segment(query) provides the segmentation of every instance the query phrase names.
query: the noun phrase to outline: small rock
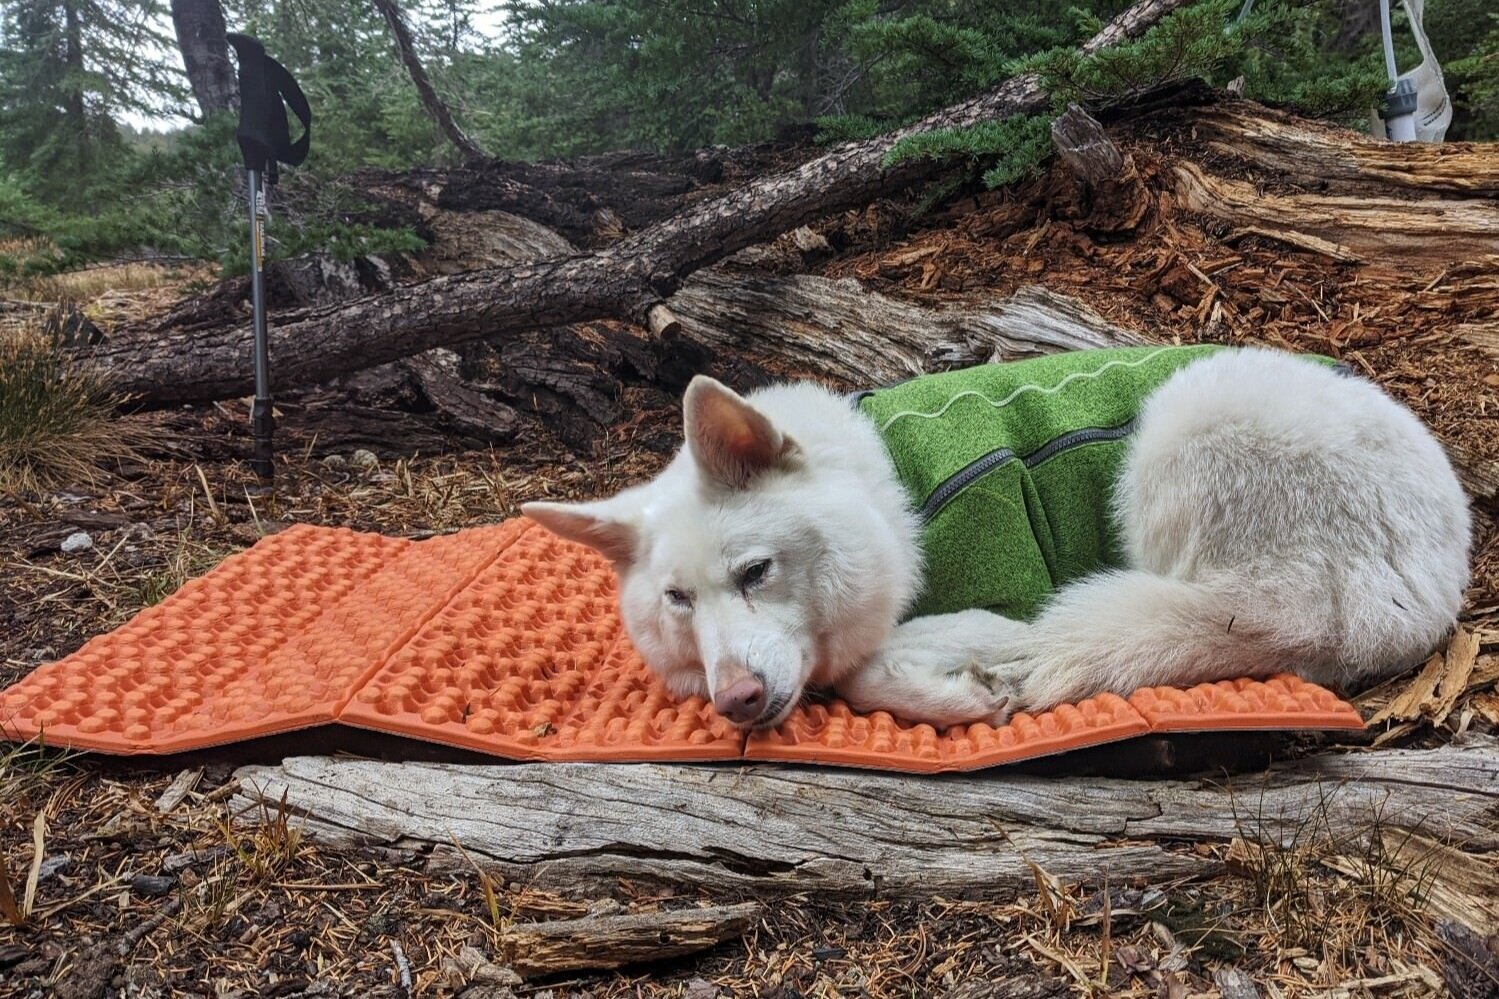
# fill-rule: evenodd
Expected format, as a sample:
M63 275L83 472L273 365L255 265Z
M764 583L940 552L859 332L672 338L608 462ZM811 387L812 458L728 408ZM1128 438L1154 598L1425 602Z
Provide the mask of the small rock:
M228 851L228 847L216 846L200 850L171 854L164 858L162 865L164 870L171 874L175 874L195 865L213 861L225 855Z
M378 468L379 462L378 458L372 451L365 449L357 449L350 457L349 461L355 467L365 470L370 470Z
M71 554L86 551L93 548L93 540L90 534L84 531L79 531L68 535L62 542L60 548L63 553Z
M146 897L158 897L168 894L176 883L174 877L139 874L133 877L131 881L131 889L135 894Z
M467 944L461 949L456 962L471 983L493 985L520 985L522 980L512 969L494 964L477 948Z
M44 882L57 875L66 871L71 865L71 858L65 855L46 857L38 868L38 882Z
M717 999L719 992L719 988L701 977L695 977L686 983L683 994L683 999Z

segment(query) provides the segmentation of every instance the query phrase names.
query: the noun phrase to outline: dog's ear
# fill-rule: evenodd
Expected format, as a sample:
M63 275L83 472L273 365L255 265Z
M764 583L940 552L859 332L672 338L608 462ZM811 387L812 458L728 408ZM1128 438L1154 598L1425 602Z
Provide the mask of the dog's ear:
M687 444L700 470L713 481L734 489L746 487L758 474L784 464L795 451L795 443L779 431L771 421L732 390L710 377L699 375L692 380L684 397L684 422Z
M522 504L521 512L558 536L591 547L620 567L628 564L634 559L638 533L636 526L619 516L619 511L612 509L610 500L588 503L569 503L535 502Z

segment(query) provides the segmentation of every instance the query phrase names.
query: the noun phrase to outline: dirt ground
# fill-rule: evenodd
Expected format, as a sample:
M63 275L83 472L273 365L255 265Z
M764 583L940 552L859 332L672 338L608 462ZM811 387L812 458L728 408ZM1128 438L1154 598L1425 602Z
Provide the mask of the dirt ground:
M515 985L475 972L474 956L502 965L505 931L513 922L581 915L607 895L634 911L734 900L660 896L632 884L601 886L597 899L564 899L413 853L330 849L299 836L294 820L248 825L228 817L233 768L228 757L189 761L204 775L175 808L156 805L185 763L127 762L0 745L0 858L17 896L34 895L23 925L0 924L0 996L471 996L894 997L898 996L1233 995L1220 969L1241 968L1270 996L1438 995L1451 953L1414 884L1395 872L1376 883L1339 871L1330 858L1347 846L1316 839L1247 868L1229 843L1183 843L1180 848L1226 859L1220 878L1161 886L1147 916L1138 889L1055 886L1038 870L1036 892L1020 898L839 901L800 895L771 905L742 940L663 965ZM1388 273L1224 231L1161 202L1155 221L1128 240L1102 240L1054 217L1052 177L1017 193L966 196L898 233L882 205L827 222L846 248L820 268L898 295L929 301L1006 292L1033 282L1078 297L1114 321L1170 339L1258 342L1337 355L1375 379L1427 419L1473 482L1499 468L1499 354L1458 334L1462 323L1499 318L1499 289L1456 264L1438 273ZM297 521L416 536L499 520L527 498L598 495L650 474L662 456L632 448L628 425L586 460L544 437L509 449L352 460L316 438L316 413L282 438L278 494L271 500L248 497L246 406L233 402L129 417L138 454L103 469L97 481L43 496L0 498L0 685L73 650L265 534ZM1475 574L1463 627L1477 636L1471 686L1444 716L1395 719L1385 744L1430 744L1499 726L1495 655L1499 640L1499 552L1493 496L1478 499ZM206 280L200 271L163 271L157 278L93 276L78 296L98 321L154 311ZM1170 136L1133 151L1147 175L1170 150ZM1409 684L1408 677L1360 702L1370 714ZM60 542L79 530L90 534L89 549L65 555Z

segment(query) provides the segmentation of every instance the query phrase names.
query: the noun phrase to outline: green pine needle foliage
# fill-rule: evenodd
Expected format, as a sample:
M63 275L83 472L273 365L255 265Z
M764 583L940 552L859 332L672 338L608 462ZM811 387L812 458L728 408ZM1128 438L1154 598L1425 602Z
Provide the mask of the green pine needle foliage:
M885 156L884 165L888 167L915 160L930 160L965 165L973 172L982 171L983 182L988 188L1007 186L1036 176L1049 151L1051 115L1023 115L983 123L967 128L942 130L905 137Z
M1218 84L1241 75L1248 94L1262 100L1293 105L1308 113L1355 119L1374 104L1384 89L1384 78L1373 53L1331 67L1321 52L1323 18L1315 8L1296 5L1289 0L1263 0L1248 16L1239 16L1240 0L1207 0L1175 11L1139 38L1085 56L1071 43L1009 61L1003 75L1037 73L1051 98L1052 115L1019 117L903 139L887 157L887 165L918 158L987 165L982 178L987 187L1005 186L1033 177L1050 153L1049 126L1055 114L1074 102L1097 109L1131 99L1167 84L1202 77ZM1085 10L1070 12L1080 31L1096 30L1097 23Z
M1041 73L1055 100L1044 115L903 141L893 155L951 162L943 183L1013 184L1035 174L1048 152L1047 119L1070 100L1097 109L1173 80L1202 77L1218 87L1241 76L1246 96L1362 127L1386 85L1372 0L1256 0L1252 14L1240 17L1241 0L1197 0L1138 40L1083 58L1075 47L1129 5L1129 0L510 0L402 0L429 76L467 133L500 159L529 160L629 149L683 152L707 145L758 142L813 122L820 141L833 143L877 136L979 93L1021 69ZM90 259L157 254L215 259L231 272L243 269L247 244L232 120L186 121L196 110L178 69L162 0L10 0L0 5L0 277L66 268ZM229 25L256 35L299 78L314 108L312 156L274 192L271 255L317 250L347 256L419 246L413 233L387 226L342 177L360 168L393 169L457 163L457 156L423 109L383 23L368 4L257 0L220 0ZM1492 0L1427 0L1425 22L1456 108L1448 140L1499 139L1499 15ZM1395 22L1400 67L1414 66L1418 56L1398 3ZM139 115L177 114L165 131L139 128ZM504 20L487 38L474 29L485 11Z

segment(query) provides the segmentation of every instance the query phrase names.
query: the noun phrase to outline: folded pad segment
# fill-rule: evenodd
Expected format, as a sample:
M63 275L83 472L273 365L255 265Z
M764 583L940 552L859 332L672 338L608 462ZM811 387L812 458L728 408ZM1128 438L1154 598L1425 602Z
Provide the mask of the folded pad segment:
M615 578L604 560L522 518L417 542L339 529L297 526L267 538L62 660L43 666L0 695L0 735L111 753L169 753L338 722L518 759L619 761L741 759L848 765L918 772L969 770L1157 732L1227 729L1361 728L1358 712L1328 691L1290 676L1206 684L1186 690L1148 687L1127 699L1105 695L1034 716L1020 713L1001 729L978 723L941 732L878 712L863 717L838 700L801 707L779 729L745 736L698 698L677 702L651 674L629 643L618 614Z

